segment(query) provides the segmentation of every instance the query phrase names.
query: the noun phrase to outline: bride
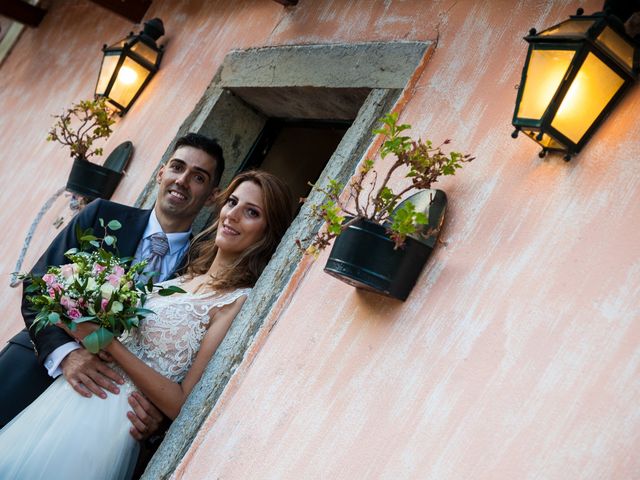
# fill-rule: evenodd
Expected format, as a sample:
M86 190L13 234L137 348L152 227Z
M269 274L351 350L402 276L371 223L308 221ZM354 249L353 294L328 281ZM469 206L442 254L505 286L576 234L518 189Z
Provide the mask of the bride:
M125 414L128 409L127 394L137 388L168 417L174 419L197 382L275 249L291 221L292 211L288 189L277 177L262 171L250 171L238 175L218 198L221 204L219 219L195 239L187 274L162 285L178 285L188 293L166 297L150 295L145 306L155 312L140 323L140 328L110 343L105 349L125 375L126 382L120 395L109 394L105 401L95 395L89 398L79 396L61 376L35 402L0 431L0 479L128 479L132 475L139 447L131 435ZM83 323L72 333L80 340L96 327Z

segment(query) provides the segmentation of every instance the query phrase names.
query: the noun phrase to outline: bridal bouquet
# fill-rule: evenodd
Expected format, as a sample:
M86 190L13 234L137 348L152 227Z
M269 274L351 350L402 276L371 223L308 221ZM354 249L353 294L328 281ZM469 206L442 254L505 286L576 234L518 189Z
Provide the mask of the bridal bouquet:
M95 237L91 229L75 231L81 247L69 250L64 255L72 262L61 266L51 266L44 276L21 275L21 278L31 280L24 292L30 294L27 299L38 313L31 327L37 332L49 325L62 324L73 332L81 322L93 322L100 327L84 338L83 345L92 353L97 353L115 337L138 326L141 319L153 312L144 308L146 296L156 288L150 279L147 283L136 283L136 278L144 269L147 262L143 261L129 266L132 258L120 258L104 246L116 247L117 237L107 234L107 230L115 231L122 227L115 219L105 225L101 218L100 223L105 230L104 238ZM178 287L171 286L157 290L163 296L185 292Z

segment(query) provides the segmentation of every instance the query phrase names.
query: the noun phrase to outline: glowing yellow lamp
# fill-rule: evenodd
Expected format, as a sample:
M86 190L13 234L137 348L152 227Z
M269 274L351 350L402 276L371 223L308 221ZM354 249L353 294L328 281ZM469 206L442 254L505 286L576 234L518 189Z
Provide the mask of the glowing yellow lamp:
M144 23L144 30L135 36L132 32L124 39L110 46L103 46L104 55L100 72L95 91L96 95L105 97L122 115L126 113L157 71L163 54L163 47L156 46L156 40L164 34L163 22L157 18Z
M579 151L637 76L639 71L638 50L634 40L626 34L621 21L616 17L601 13L585 16L580 8L576 15L557 25L538 33L533 29L525 39L529 44L528 55L524 66L512 124L516 127L512 137L516 137L520 130L542 146L541 157L549 151L564 151L566 160Z

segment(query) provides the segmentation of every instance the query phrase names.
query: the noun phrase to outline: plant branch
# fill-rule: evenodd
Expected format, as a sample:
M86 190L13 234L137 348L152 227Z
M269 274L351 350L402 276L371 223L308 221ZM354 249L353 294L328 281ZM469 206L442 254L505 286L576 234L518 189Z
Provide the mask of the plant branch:
M108 138L112 132L110 127L114 123L113 114L106 105L106 99L100 98L95 100L85 100L73 105L59 115L53 115L56 120L47 137L47 141L57 141L63 145L68 146L72 157L76 156L86 159L90 156L101 153L101 148L92 148L93 142L97 139ZM74 119L78 125L76 129L73 124Z
M373 170L373 177L374 177L371 183L370 182L371 187L367 196L366 208L363 212L363 216L367 217L367 212L368 212L372 204L371 196L372 196L375 186L377 182L377 171Z

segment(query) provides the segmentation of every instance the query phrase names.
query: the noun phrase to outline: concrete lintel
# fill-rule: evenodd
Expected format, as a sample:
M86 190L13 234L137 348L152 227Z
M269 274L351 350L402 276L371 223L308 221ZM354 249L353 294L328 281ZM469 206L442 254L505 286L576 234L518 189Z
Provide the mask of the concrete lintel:
M258 87L236 87L229 90L241 97L244 101L269 117L279 118L338 120L351 120L355 119L360 108L372 89L362 88L333 88L311 87L280 87L276 88Z
M312 192L307 201L281 241L280 245L212 358L201 379L190 395L143 475L142 480L166 479L170 477L195 438L201 426L213 409L231 377L242 361L256 334L268 317L272 307L286 287L301 258L301 254L294 241L299 238L305 238L318 231L322 223L309 218L310 203L320 203L324 195L319 192ZM402 90L374 89L369 95L354 122L347 132L318 180L319 184L325 185L330 177L345 183L352 175L374 138L372 131L378 124L378 119L392 109Z
M266 47L230 52L222 65L220 87L272 87L300 86L342 88L404 88L426 51L432 42L417 42L400 41L396 42L380 42L324 45L301 45Z

